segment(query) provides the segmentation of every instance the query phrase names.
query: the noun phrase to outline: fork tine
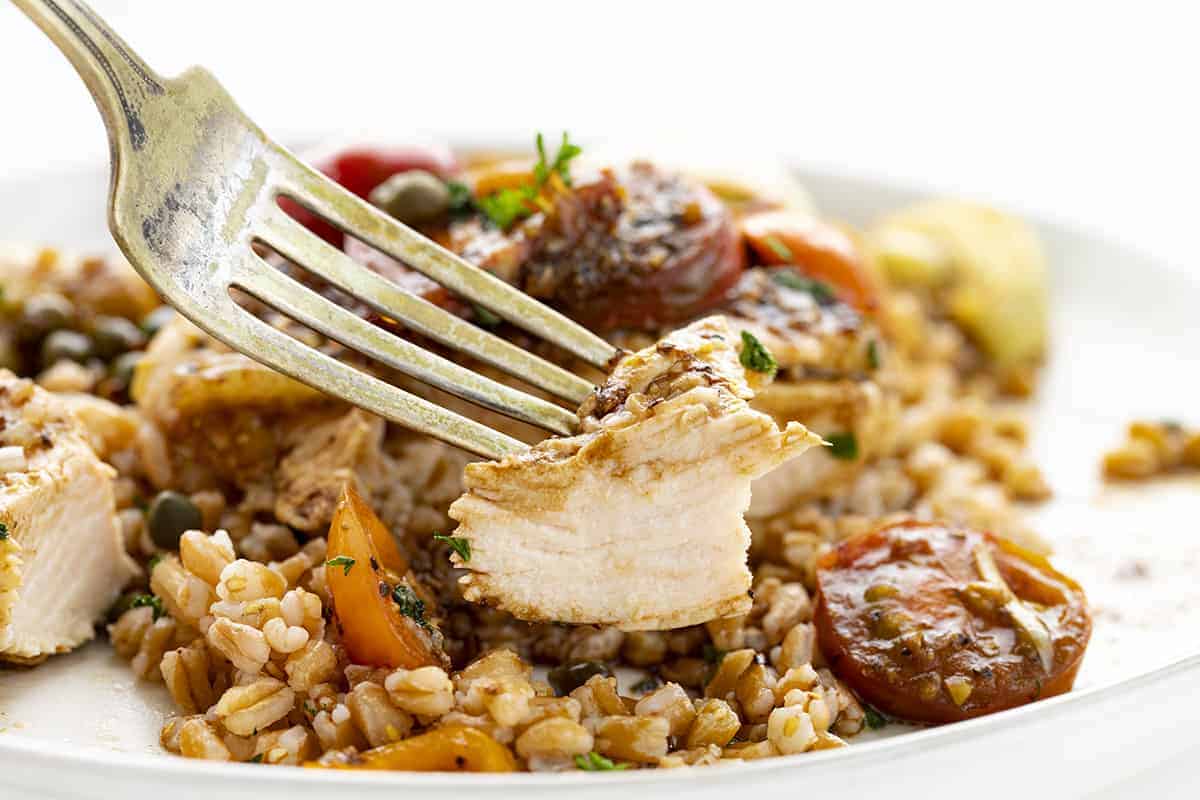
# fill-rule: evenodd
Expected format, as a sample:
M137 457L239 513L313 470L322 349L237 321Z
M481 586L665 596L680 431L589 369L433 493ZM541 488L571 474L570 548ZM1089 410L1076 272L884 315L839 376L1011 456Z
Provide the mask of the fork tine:
M487 378L375 326L289 278L256 256L260 268L236 272L231 283L297 321L369 357L433 386L487 408L562 435L573 434L578 421L575 414L559 406Z
M201 327L234 349L253 354L255 359L301 382L419 432L429 435L486 458L496 459L528 449L528 445L479 423L461 416L306 346L239 307L229 299L224 299L215 313L204 318Z
M279 191L348 233L395 258L447 288L518 326L561 347L596 367L607 369L618 354L617 349L594 334L510 285L445 249L380 211L281 149L276 162Z
M360 264L314 235L276 206L270 206L259 223L257 234L262 241L285 257L374 308L378 312L403 322L409 328L474 357L576 405L581 404L594 388L590 381L548 362L505 340L488 332L405 290Z

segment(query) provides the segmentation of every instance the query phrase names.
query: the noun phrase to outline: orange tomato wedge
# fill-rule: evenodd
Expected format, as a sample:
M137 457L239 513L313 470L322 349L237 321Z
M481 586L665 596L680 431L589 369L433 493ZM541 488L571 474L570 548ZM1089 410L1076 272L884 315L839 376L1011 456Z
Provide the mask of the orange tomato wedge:
M838 228L803 212L780 210L749 214L740 220L742 232L757 257L767 265L793 265L810 278L829 284L839 298L863 312L872 312L878 307L880 290L876 280L851 238Z
M443 664L443 659L429 632L416 621L402 614L391 595L391 588L399 578L405 577L418 596L427 596L411 576L408 562L388 530L352 486L346 486L334 512L328 539L328 557L332 563L326 567L326 578L344 645L353 663L380 667L405 668Z
M423 734L367 750L351 763L323 764L311 761L305 766L346 769L410 771L511 772L517 769L516 760L509 749L481 730L461 725L446 725Z

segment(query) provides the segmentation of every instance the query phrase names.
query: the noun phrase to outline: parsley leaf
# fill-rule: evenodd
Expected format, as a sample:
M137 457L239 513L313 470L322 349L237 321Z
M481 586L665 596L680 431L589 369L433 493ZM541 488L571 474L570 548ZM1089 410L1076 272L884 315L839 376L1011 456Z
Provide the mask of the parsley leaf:
M147 560L146 568L148 573L152 573L157 565L162 561L163 557L161 553L155 553Z
M629 764L618 764L594 751L585 754L576 755L574 760L578 769L586 771L615 771L627 769Z
M245 764L246 763L252 763L259 764L263 762L264 757L265 753L259 753L246 760Z
M396 585L392 592L392 599L396 603L401 614L413 620L422 627L429 628L429 624L425 617L425 604L408 585L401 583Z
M433 539L447 543L451 548L460 558L464 563L470 561L471 553L470 541L464 538L451 536L447 536L434 533Z
M881 362L878 344L877 340L871 339L868 344L866 354L867 362L870 369L875 370L879 369Z
M444 182L450 194L449 213L451 217L460 217L470 213L475 206L470 188L462 182L454 180Z
M703 660L707 663L713 665L719 665L727 653L711 644L705 644L702 653Z
M0 522L0 541L7 540L10 535L8 527L6 523Z
M536 191L530 186L519 188L506 188L484 197L479 198L476 202L479 207L490 220L501 230L505 230L518 220L532 214L531 200L536 196Z
M785 261L791 263L795 260L791 250L778 238L772 235L764 239L765 244L774 252L776 256Z
M869 705L864 705L864 709L865 723L869 729L876 730L883 727L888 724L888 720L879 712Z
M475 320L480 326L487 328L494 328L501 324L502 319L492 312L478 304L474 304L473 309Z
M743 346L739 356L740 363L747 369L773 376L775 375L778 369L777 361L766 347L752 334L744 330L741 333Z
M807 293L811 295L818 305L825 306L835 303L837 299L833 290L826 283L806 277L791 268L774 269L771 276L775 283L790 289Z
M153 620L157 620L165 614L165 610L161 598L151 594L140 594L133 597L129 604L129 608L148 607L152 608L152 616Z
M856 437L853 432L834 433L823 437L828 443L830 454L835 458L843 460L853 460L859 457L859 449Z
M354 558L343 555L339 555L327 561L325 566L334 567L343 566L343 576L348 575L356 562Z

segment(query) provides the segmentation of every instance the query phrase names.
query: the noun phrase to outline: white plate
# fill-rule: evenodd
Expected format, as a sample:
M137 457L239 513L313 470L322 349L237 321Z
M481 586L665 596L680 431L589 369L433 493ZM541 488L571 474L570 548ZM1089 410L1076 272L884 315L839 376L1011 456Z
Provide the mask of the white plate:
M353 774L195 762L159 754L158 727L170 704L161 688L135 685L126 666L101 642L32 670L0 670L0 797L195 798L330 797L447 797L467 791L494 798L557 794L590 795L615 788L652 798L687 792L699 798L751 791L765 797L845 793L896 796L1077 796L1110 785L1183 752L1197 740L1191 728L1200 711L1200 617L1200 585L1194 579L1200 559L1200 479L1168 479L1133 488L1106 487L1098 480L1098 456L1121 438L1124 422L1134 417L1197 417L1200 380L1194 332L1200 303L1200 278L1094 235L1049 222L1038 222L1053 267L1053 354L1033 414L1034 451L1056 492L1054 500L1032 512L1040 530L1055 543L1059 564L1083 583L1096 610L1096 632L1074 694L970 722L929 730L890 728L901 736L865 737L843 750L706 770L590 775L494 777L389 773ZM108 248L103 213L105 176L97 170L76 170L0 186L0 238ZM859 224L920 194L876 181L800 172L822 210Z

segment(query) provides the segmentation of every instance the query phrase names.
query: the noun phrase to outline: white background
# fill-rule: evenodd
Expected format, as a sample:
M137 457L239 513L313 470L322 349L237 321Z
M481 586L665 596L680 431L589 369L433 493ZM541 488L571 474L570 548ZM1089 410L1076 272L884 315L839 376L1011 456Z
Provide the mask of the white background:
M1086 223L1188 266L1194 261L1200 138L1197 106L1200 48L1190 3L880 3L652 2L408 2L240 0L94 0L93 6L158 70L168 75L196 62L209 66L260 125L285 140L318 131L365 132L402 139L442 132L515 137L567 128L577 140L626 138L772 154L826 167L916 181L1002 204ZM68 66L10 4L0 7L0 176L105 159L105 142L97 114ZM1196 772L1185 763L1116 790L1113 796L1165 796ZM1114 722L1114 736L1137 722Z

